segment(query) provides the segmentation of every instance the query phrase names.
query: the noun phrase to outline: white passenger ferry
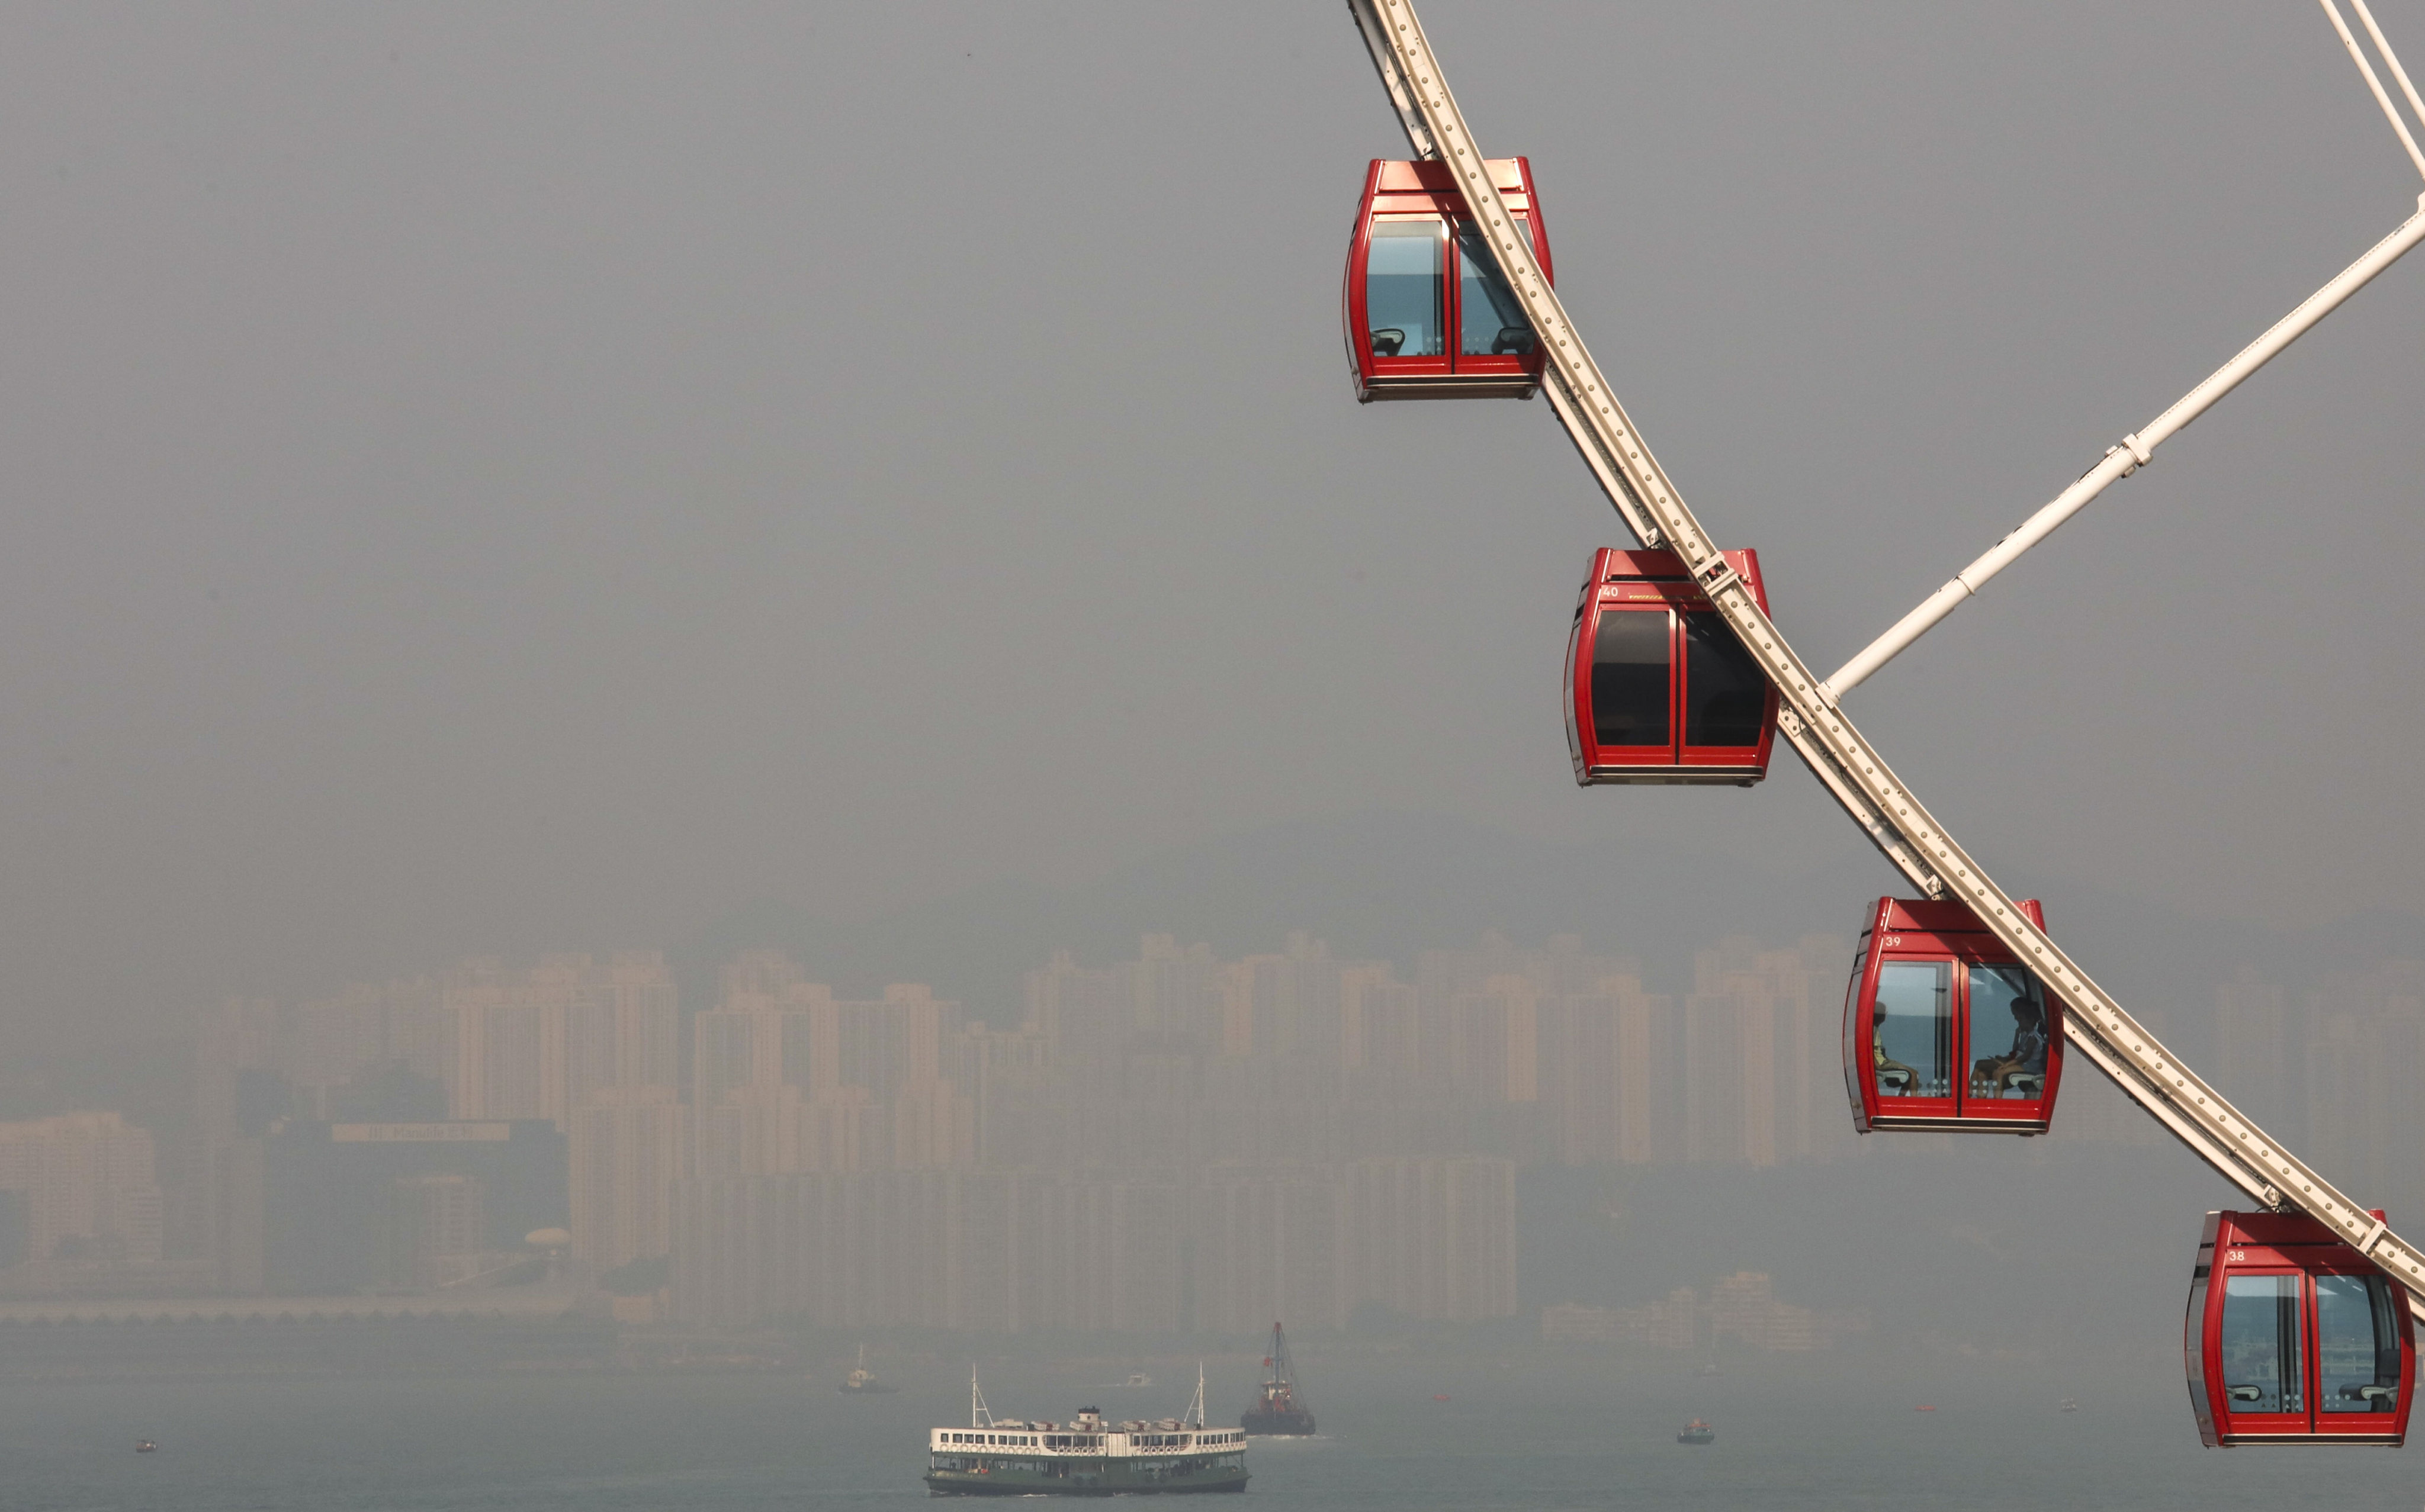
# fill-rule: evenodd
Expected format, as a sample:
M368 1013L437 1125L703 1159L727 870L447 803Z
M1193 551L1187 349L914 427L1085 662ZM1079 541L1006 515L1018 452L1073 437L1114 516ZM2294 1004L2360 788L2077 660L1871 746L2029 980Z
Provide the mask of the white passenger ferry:
M1204 1421L1202 1367L1196 1398L1185 1415L1156 1420L1106 1420L1096 1407L1084 1407L1069 1423L993 1418L972 1374L972 1412L969 1425L930 1429L930 1460L925 1481L932 1495L1091 1495L1243 1491L1248 1480L1244 1431L1208 1428Z

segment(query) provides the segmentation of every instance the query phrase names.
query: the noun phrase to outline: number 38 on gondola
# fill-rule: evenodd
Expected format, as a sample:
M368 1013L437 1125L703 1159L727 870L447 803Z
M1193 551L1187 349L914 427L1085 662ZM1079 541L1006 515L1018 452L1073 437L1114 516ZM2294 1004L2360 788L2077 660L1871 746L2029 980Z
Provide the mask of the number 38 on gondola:
M2183 1341L2188 1385L2202 1440L2207 1446L2291 1442L2398 1445L2403 1441L2417 1374L2409 1295L2321 1223L2303 1214L2214 1212L2208 1214L2189 1297Z

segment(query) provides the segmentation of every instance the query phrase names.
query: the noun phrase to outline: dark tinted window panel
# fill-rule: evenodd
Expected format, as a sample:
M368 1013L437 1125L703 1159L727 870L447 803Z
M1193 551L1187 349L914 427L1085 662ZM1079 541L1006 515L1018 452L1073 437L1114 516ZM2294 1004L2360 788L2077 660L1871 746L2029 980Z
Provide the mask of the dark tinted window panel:
M1756 662L1715 613L1701 612L1684 615L1687 650L1685 745L1754 747L1759 742L1765 719L1767 684Z
M1671 743L1669 709L1672 648L1669 613L1662 610L1608 612L1601 615L1594 645L1591 686L1595 738L1601 746L1666 746Z

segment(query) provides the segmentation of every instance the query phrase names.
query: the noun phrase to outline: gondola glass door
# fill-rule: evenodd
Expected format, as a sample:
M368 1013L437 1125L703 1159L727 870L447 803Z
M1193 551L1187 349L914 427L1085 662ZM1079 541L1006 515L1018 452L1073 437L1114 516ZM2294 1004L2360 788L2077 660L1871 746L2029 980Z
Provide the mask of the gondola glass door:
M1897 1099L1897 1109L1917 1115L1936 1110L1950 1118L1955 1111L1953 1094L1954 1035L1951 1007L1955 963L1951 961L1897 960L1881 963L1871 1006L1872 1081L1880 1097Z
M1373 223L1364 278L1365 333L1375 372L1400 377L1449 374L1446 340L1445 223L1436 215L1380 217Z
M2250 1270L2228 1276L2224 1282L2216 1351L2230 1412L2242 1431L2305 1434L2309 1427L2305 1361L2305 1281L2298 1270Z
M2407 1313L2405 1298L2385 1275L2370 1268L2364 1271L2321 1271L2311 1277L2316 1362L2314 1394L2320 1434L2378 1432L2392 1416L2402 1416L2401 1320Z
M1768 745L1773 737L1774 702L1767 677L1714 609L1679 615L1683 667L1679 766L1733 769L1753 765L1764 769Z
M1515 294L1499 271L1474 220L1461 217L1456 223L1455 252L1457 270L1457 371L1466 374L1522 377L1534 371L1535 335ZM1531 234L1527 217L1512 216L1515 234L1529 241Z
M1599 615L1591 638L1588 674L1592 732L1599 761L1614 766L1665 768L1673 765L1674 680L1676 617L1663 602L1652 601L1615 609Z

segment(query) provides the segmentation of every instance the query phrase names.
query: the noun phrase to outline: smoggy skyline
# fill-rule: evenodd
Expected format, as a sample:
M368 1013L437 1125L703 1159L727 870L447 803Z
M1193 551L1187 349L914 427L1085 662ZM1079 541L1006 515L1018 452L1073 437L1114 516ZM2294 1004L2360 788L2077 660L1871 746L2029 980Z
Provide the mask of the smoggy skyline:
M1374 835L1452 887L1472 849L1609 856L1608 947L1684 917L1694 946L1736 929L1839 931L1894 878L1790 756L1753 792L1576 791L1560 740L1556 662L1589 549L1624 539L1541 405L1355 406L1338 341L1337 279L1362 164L1404 145L1340 8L1242 5L1203 11L1050 7L148 10L21 11L0 23L0 168L14 188L5 625L0 1030L44 1048L173 1023L227 992L299 995L480 953L682 942L757 918L979 917L991 889L1087 890L1209 849L1254 889L1253 836ZM1532 156L1566 301L1684 494L1725 542L1760 549L1777 618L1813 662L1831 668L2409 214L2418 185L2325 23L2300 7L2054 5L2009 10L1434 5L1424 18L1486 150ZM2063 888L2219 931L2425 915L2412 768L2419 736L2416 381L2425 264L2400 265L1851 700L1865 727L1977 856L2066 918ZM1455 918L1534 936L1573 927L1501 869ZM2119 986L2146 967L2113 931L2085 963ZM1149 928L1205 931L1176 886ZM2396 41L2425 24L2385 4Z

